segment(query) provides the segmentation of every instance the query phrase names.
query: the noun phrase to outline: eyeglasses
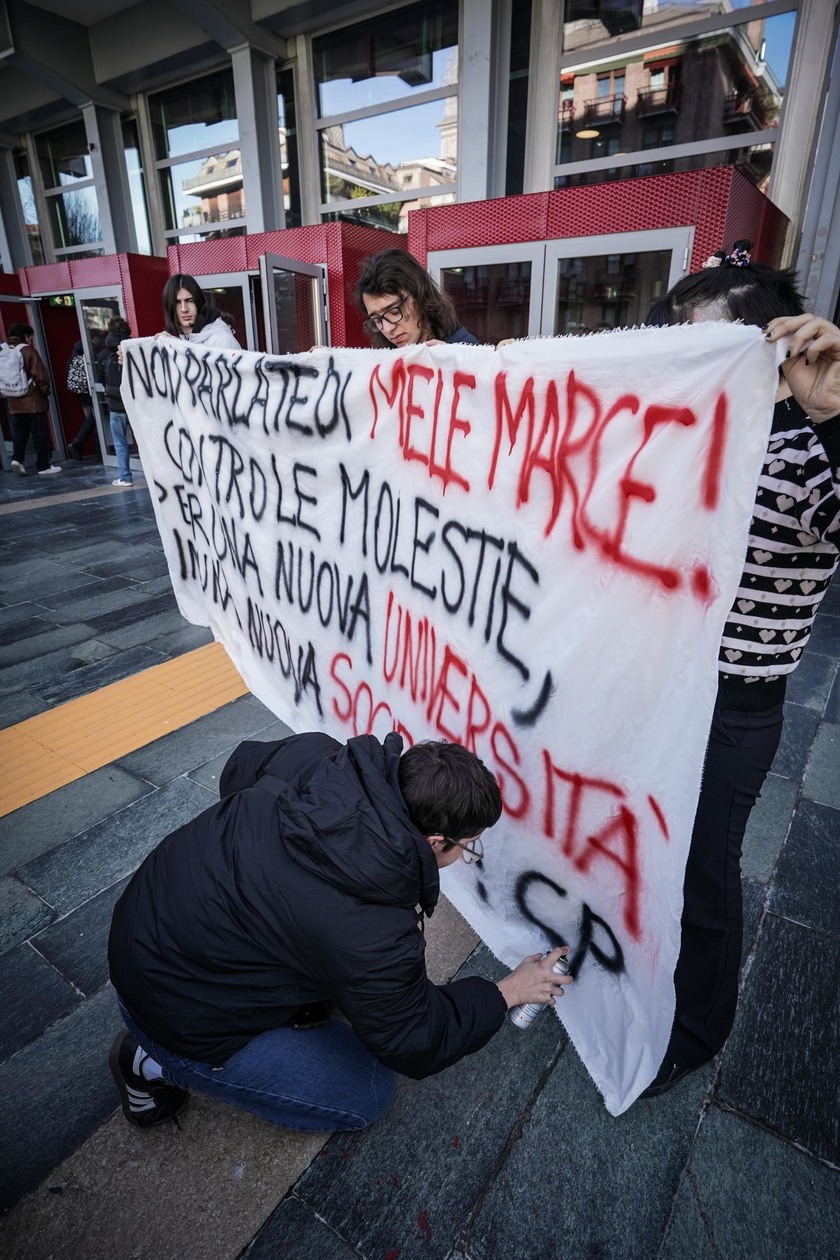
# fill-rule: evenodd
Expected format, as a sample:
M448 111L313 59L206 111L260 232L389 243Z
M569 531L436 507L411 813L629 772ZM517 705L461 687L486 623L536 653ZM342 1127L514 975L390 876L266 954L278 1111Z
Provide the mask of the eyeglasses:
M369 332L381 332L384 322L393 327L402 320L405 305L409 297L404 298L378 314L371 315L364 323L364 328Z
M468 864L475 863L482 861L484 857L483 843L479 836L462 841L456 840L450 838L444 837L445 844L450 847L456 846L462 849L464 862Z

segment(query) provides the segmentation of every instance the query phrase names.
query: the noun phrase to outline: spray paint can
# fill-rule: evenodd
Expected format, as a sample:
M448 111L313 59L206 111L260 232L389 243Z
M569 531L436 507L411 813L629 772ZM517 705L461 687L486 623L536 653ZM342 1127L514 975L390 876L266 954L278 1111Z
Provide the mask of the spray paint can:
M510 1008L507 1013L509 1020L518 1028L524 1030L530 1028L540 1013L546 1009L546 1004L532 1003L518 1005ZM553 966L552 971L559 974L569 974L570 969L566 957L559 957Z

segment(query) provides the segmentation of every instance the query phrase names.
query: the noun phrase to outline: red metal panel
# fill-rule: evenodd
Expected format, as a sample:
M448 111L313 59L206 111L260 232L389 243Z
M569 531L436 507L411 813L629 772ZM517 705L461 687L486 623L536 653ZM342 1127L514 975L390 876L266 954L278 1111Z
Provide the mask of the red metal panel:
M730 240L730 222L746 226L740 234L761 240L762 257L778 259L784 237L784 216L731 165L579 187L482 202L440 206L414 211L409 218L409 249L424 264L428 251L596 235L682 226L695 226L691 270L699 269L708 256ZM736 205L729 212L732 189L737 181Z
M409 217L409 250L425 264L427 252L435 250L512 243L545 239L552 234L547 231L547 217L550 198L557 197L557 193L538 193L521 196L493 199L476 203L462 203L415 210ZM421 217L426 219L424 232L418 221Z
M71 289L100 287L120 282L119 255L104 255L90 258L70 260Z
M18 274L20 278L23 295L29 295L35 293L55 294L67 292L71 289L69 264L63 262L18 269Z
M165 258L155 256L124 255L119 256L122 284L126 309L126 317L135 336L153 335L163 329L162 291L170 272Z
M305 227L285 229L248 236L248 259L251 271L258 270L260 257L267 252L293 258L298 261L315 264L327 262L327 237L329 230L340 225L322 224Z
M170 246L167 250L169 274L205 275L209 274L242 272L248 270L246 256L246 236L226 237L208 241Z
M382 250L396 248L407 249L406 235L393 233L383 229L357 224L340 224L342 248L341 273L338 284L334 284L332 275L330 280L334 295L331 289L331 319L333 318L332 296L336 297L341 307L344 322L339 336L333 327L333 343L356 347L366 347L370 344L363 328L363 316L355 303L355 291L361 269L366 259Z
M787 220L780 210L761 193L742 172L734 169L730 197L727 209L723 240L720 245L730 251L736 240L746 238L753 242L752 258L774 266L779 266L787 227Z

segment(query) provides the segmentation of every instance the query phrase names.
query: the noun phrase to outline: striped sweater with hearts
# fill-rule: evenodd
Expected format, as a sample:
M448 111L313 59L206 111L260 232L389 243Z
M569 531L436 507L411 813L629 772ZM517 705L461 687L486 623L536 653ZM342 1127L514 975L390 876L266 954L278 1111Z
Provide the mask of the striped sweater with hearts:
M809 638L813 621L837 564L840 545L840 416L812 427L805 412L791 397L776 403L771 434L758 485L746 559L738 593L726 623L720 649L718 702L721 707L753 712L769 708L783 699L787 677L796 667Z

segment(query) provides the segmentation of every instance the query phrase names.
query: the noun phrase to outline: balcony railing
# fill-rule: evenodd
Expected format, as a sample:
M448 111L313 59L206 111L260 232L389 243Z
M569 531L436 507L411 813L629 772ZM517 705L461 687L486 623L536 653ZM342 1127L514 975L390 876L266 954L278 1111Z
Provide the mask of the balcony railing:
M727 95L724 105L723 123L730 126L736 125L746 130L761 130L770 125L764 104L758 93L733 91Z
M651 87L640 89L637 94L637 112L640 117L647 117L667 113L677 114L680 108L681 100L681 87L679 79L674 78L661 87Z
M626 98L623 94L604 97L598 97L585 101L581 112L582 116L578 121L587 127L596 124L604 125L611 122L623 123L626 109Z

